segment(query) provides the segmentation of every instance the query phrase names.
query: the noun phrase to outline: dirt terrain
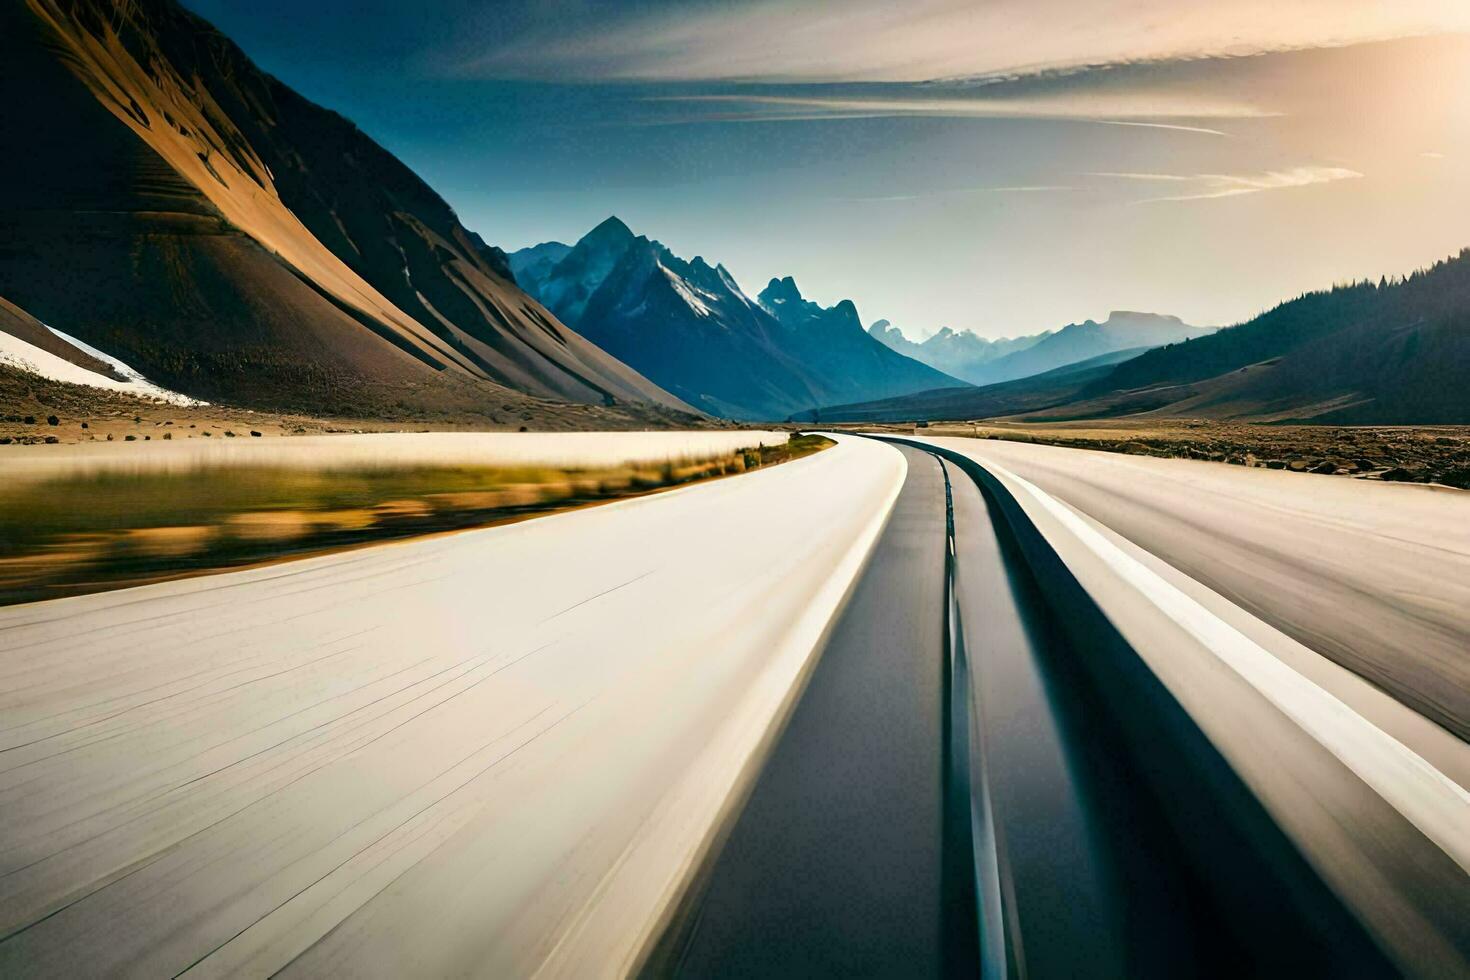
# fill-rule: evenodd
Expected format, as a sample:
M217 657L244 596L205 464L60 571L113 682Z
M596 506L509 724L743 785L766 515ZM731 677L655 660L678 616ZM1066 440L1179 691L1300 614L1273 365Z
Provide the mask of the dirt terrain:
M0 444L73 443L98 440L145 441L156 439L265 437L341 432L434 431L535 431L610 430L724 427L727 423L640 404L593 406L530 398L516 393L512 402L487 402L478 411L438 412L400 408L372 416L320 416L259 411L229 405L177 406L95 388L56 382L0 364Z
M1353 478L1438 484L1470 489L1470 426L1351 426L1273 425L1215 421L1146 419L1040 423L977 422L935 423L916 429L912 426L833 426L865 431L885 431L1010 440L1150 456L1191 458L1293 471L1334 474Z

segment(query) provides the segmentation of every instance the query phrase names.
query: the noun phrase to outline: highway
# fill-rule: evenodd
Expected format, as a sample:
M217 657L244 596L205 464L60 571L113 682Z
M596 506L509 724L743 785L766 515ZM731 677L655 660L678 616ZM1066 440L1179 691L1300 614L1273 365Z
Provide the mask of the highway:
M1412 485L1367 482L1199 461L1165 459L990 440L942 439L933 441L1010 470L1321 655L1359 675L1463 739L1470 738L1470 528L1470 493Z
M585 976L630 970L792 691L884 521L904 476L904 458L887 447L852 439L822 454L734 478L516 524L233 573L0 609L0 976L408 975Z
M0 610L0 975L958 976L1467 976L1470 968L1470 754L1452 727L1465 649L1465 496L1183 461L1141 459L975 440L843 438L827 452L752 474L534 521L227 574ZM1342 588L1371 595L1329 614Z
M905 447L909 475L868 567L830 635L809 684L722 852L677 967L686 976L935 976L965 950L952 948L954 939L974 932L947 919L944 840L945 741L939 737L945 719L946 545L945 478L935 457Z
M1308 668L1417 737L1454 771L1463 771L1464 743L1375 691L1382 704L1351 688L1341 669L1237 609L1220 619L1227 603L997 464L974 465L992 446L965 440L897 440L909 459L909 481L849 610L839 619L791 723L688 914L650 976L959 975L1012 976L1461 975L1470 952L1467 799L1462 787L1296 671ZM932 786L939 759L904 750L883 709L905 703L908 718L933 715L934 694L947 685L963 690L939 730L950 733L945 753L966 763ZM935 584L937 528L911 511L934 493L916 448L941 451L952 490L953 605L947 611ZM909 925L915 910L929 908L944 884L940 868L973 867L968 909L978 950ZM917 800L931 826L943 796L964 795L972 833L930 832L945 853L913 855L902 873L890 866L908 851L885 843L891 833L911 842ZM927 610L927 625L894 633L896 580L908 583L903 608ZM1244 659L1268 648L1292 655L1289 672ZM927 698L894 679L917 670L929 680ZM956 929L954 890L944 911L928 923ZM951 621L950 650L935 650L934 633ZM968 731L956 737L950 719L968 710ZM931 777L916 794L916 772Z
M1150 819L1117 772L1098 764L1087 743L1100 734L1052 677L1047 661L1062 641L1049 629L1033 582L1013 570L1017 564L976 484L930 453L900 444L909 465L905 487L863 577L831 634L802 699L712 870L682 935L669 937L680 949L669 972L688 977L809 976L974 976L985 966L992 975L1182 976L1188 969L1192 923L1155 899L1169 886L1179 887L1174 849L1142 846L1128 833Z
M1320 478L1292 485L1278 473L1188 461L1152 460L1112 483L1118 496L1170 495L1172 510L1195 515L1173 531L1185 544L1153 539L1155 555L1087 511L1093 500L1056 497L1006 465L1040 476L1042 457L1057 472L1087 479L1103 467L1124 467L1098 454L961 439L921 441L965 469L984 488L1046 604L1049 624L1063 635L1071 690L1092 699L1096 717L1112 731L1109 759L1134 767L1142 797L1153 797L1160 826L1174 837L1182 858L1165 864L1188 870L1220 916L1221 932L1236 931L1230 952L1270 972L1458 976L1470 967L1470 808L1466 743L1164 560L1178 548L1187 553L1232 552L1236 530L1273 506L1291 536L1294 522L1313 519L1319 538L1329 526L1338 540L1319 543L1318 552L1354 555L1357 569L1396 536L1406 550L1440 529L1442 560L1463 565L1470 558L1457 517L1466 503L1463 494L1393 495L1410 517L1353 492L1400 491ZM1261 600L1277 617L1291 618L1298 592L1310 598L1328 585L1306 569ZM1422 602L1432 606L1463 589L1463 578L1423 584ZM1353 573L1399 593L1390 571ZM1411 537L1405 521L1424 522Z

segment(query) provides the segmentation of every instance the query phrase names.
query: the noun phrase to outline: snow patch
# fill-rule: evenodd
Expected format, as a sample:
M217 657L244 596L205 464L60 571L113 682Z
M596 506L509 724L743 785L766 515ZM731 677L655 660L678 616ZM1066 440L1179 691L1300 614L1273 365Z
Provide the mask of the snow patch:
M665 267L659 266L668 279L675 291L696 314L705 317L712 315L712 311L700 297L699 293L681 277Z
M88 354L108 364L126 379L121 381L93 372L5 332L0 332L0 362L55 381L120 392L142 398L183 406L204 405L208 403L168 390L149 381L140 373L123 362L55 328L46 326L56 336Z

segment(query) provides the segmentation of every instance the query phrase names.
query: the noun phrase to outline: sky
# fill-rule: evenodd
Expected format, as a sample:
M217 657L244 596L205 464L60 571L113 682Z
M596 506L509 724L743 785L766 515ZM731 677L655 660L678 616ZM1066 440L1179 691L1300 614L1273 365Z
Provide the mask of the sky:
M185 0L267 69L309 97L344 114L420 173L453 205L466 225L507 251L546 240L574 241L611 213L685 257L722 262L751 294L775 276L793 275L805 294L825 304L854 299L865 322L886 317L916 339L946 326L994 337L1025 334L1125 309L1175 314L1200 325L1233 324L1303 291L1353 279L1406 273L1470 244L1470 1L1456 0L846 0L842 4L771 0L550 0L521 2L354 0Z

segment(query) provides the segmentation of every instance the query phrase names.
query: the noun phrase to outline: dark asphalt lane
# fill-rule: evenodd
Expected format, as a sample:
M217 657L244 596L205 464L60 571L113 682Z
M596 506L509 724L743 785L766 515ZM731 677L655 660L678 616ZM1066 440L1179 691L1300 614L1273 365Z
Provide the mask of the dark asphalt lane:
M968 789L973 822L975 880L979 890L981 974L986 977L1169 977L1198 975L1202 948L1188 898L1189 882L1176 863L1178 856L1126 768L1108 752L1110 739L1085 700L1076 696L1067 663L1073 652L1052 625L1040 589L1006 531L1005 519L964 471L948 462L957 547L954 574L961 669L970 720Z
M946 929L943 839L943 759L946 511L943 474L933 455L907 448L909 475L867 568L833 630L803 694L711 871L676 973L688 977L934 976L966 972L963 929Z
M1146 977L1276 975L1387 976L1394 972L1378 949L1175 701L1003 495L967 461L948 455L958 541L955 586L974 717L971 757L985 976ZM1282 732L1280 750L1299 730Z
M746 803L646 972L694 977L817 976L1150 977L1272 975L1384 976L1392 973L1383 956L1114 629L991 487L958 456L940 460L910 445L895 444L908 460L909 475L890 519ZM949 571L946 509L952 506L954 559Z
M1039 612L1031 583L1007 551L977 486L959 470L951 468L957 537L955 585L973 714L972 723L972 797L976 818L976 865L980 887L986 977L1013 975L1126 977L1123 942L1125 905L1115 899L1124 891L1116 863L1109 860L1087 776L1088 760L1078 758L1058 701L1062 698L1043 668L1043 650L1056 644Z
M1470 495L1420 486L1365 482L1199 461L1163 459L994 440L942 439L939 445L1002 465L1315 651L1343 666L1466 741L1470 739L1470 595Z

